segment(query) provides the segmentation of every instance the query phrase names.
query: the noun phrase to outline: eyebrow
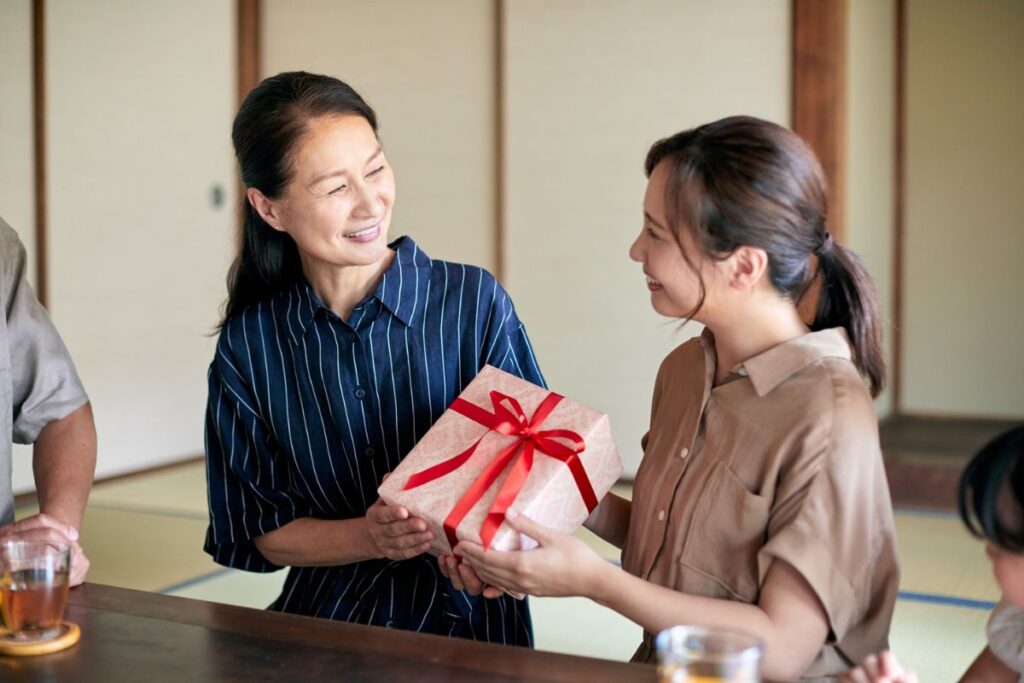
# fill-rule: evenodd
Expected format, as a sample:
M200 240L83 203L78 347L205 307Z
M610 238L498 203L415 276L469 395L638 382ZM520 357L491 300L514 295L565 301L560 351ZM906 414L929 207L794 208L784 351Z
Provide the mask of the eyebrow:
M337 170L333 171L330 171L319 176L312 181L309 185L311 187L323 181L337 176L346 174L347 170ZM383 151L382 146L378 145L375 151L366 161L364 165L370 164L373 160L382 155Z

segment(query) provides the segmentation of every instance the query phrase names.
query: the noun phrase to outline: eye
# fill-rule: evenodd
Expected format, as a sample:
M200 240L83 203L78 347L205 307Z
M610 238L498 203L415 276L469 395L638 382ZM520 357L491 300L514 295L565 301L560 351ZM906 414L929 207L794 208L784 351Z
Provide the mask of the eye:
M375 176L379 174L384 170L385 166L381 164L381 166L375 169L369 173L368 172L367 177L371 177Z
M346 185L342 185L328 192L329 195L336 195L341 193L346 190L347 190L348 186Z
M645 226L645 231L648 235L654 239L659 239L658 235L655 232L650 226Z

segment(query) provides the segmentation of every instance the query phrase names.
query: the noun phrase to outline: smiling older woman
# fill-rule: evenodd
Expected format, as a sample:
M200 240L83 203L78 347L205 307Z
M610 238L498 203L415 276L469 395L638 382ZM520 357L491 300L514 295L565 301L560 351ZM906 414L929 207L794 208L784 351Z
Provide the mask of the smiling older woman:
M378 138L376 114L350 86L331 77L292 71L268 78L249 94L234 121L233 140L248 200L241 248L228 278L229 294L215 357L208 372L207 453L210 522L205 548L220 564L261 573L291 566L283 591L270 609L362 623L521 645L533 644L528 606L505 595L489 601L456 589L425 551L432 537L424 522L378 501L375 490L485 363L543 385L526 333L505 291L481 268L432 260L408 237L387 243L396 191L394 175Z

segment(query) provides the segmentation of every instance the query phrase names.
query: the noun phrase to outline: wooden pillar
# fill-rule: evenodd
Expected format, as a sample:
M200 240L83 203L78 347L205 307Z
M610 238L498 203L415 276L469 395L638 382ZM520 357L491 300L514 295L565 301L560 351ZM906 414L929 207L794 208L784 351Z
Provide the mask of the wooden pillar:
M237 43L238 47L237 64L238 70L237 83L239 104L243 100L250 90L261 81L260 0L237 0Z
M846 81L847 11L846 0L793 0L793 130L810 144L821 162L829 185L829 230L838 241L843 238L846 164Z
M895 104L894 197L892 274L893 282L892 317L892 359L890 371L890 382L892 401L891 411L894 416L902 412L902 389L903 341L902 328L904 316L903 305L903 264L905 244L905 208L906 170L905 159L906 121L907 5L906 0L896 0L895 43Z
M47 176L46 153L46 99L45 95L46 81L45 46L45 0L32 0L32 57L33 79L33 101L32 105L35 211L37 298L45 308L48 304L47 241L47 199L46 186Z

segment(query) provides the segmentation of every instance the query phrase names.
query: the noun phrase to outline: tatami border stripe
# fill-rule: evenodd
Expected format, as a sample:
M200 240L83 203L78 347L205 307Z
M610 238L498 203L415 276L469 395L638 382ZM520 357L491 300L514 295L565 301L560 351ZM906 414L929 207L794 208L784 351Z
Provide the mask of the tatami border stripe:
M220 568L210 572L188 579L158 590L154 592L162 594L170 593L199 585L213 579L233 571L231 568Z
M971 609L990 610L994 607L996 603L991 601L970 599L958 597L908 591L898 591L898 599L910 602L918 602Z

